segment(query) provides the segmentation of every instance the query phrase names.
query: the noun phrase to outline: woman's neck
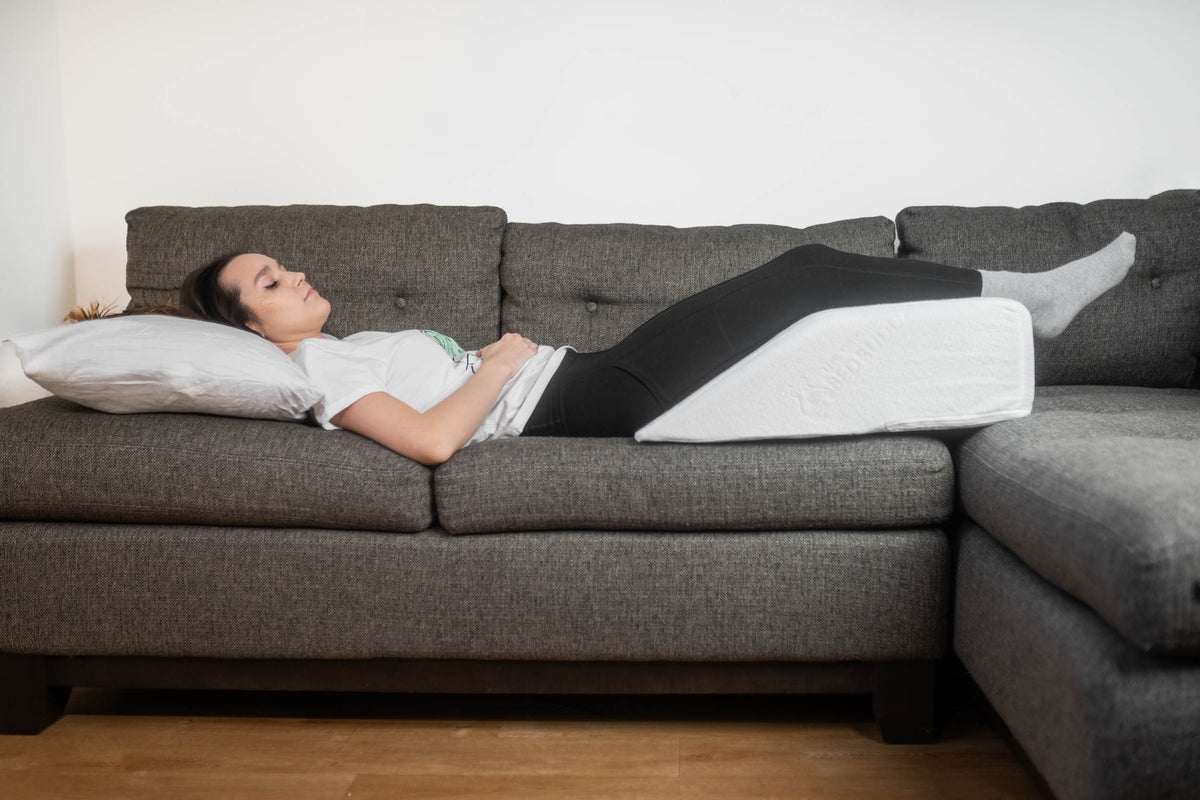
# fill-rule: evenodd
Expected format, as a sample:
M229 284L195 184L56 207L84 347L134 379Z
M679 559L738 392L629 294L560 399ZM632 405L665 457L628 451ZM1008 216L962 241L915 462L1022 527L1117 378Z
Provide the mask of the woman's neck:
M289 355L295 351L303 341L313 338L324 338L323 332L319 331L315 333L284 341L273 341L273 343Z

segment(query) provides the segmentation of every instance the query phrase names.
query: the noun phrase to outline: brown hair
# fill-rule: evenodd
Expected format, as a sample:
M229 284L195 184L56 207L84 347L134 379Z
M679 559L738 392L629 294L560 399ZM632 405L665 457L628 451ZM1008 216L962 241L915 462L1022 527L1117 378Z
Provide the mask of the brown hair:
M237 251L223 255L189 273L182 284L178 304L174 300L133 307L120 311L112 304L104 306L95 301L87 306L75 306L64 316L64 323L134 315L157 314L195 318L227 325L260 335L246 324L254 319L252 312L241 302L238 290L222 286L219 281L220 273L231 261L244 253Z
M231 261L244 253L236 251L221 256L188 274L183 283L180 296L180 305L199 318L235 327L259 335L257 331L248 327L247 323L254 320L254 314L241 302L238 290L228 288L220 283L219 278L222 271Z
M71 308L63 317L63 322L74 323L98 319L105 319L139 315L166 315L191 318L195 316L190 310L179 307L172 298L166 301L157 301L148 305L132 306L120 311L116 303L103 305L98 301L93 301L87 305L78 305Z

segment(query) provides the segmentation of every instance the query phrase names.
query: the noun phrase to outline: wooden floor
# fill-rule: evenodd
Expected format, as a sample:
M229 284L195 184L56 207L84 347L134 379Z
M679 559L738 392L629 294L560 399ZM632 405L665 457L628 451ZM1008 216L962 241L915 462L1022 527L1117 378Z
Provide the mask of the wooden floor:
M194 798L315 800L405 798L695 798L943 798L1051 800L1048 793L984 716L966 702L953 711L938 744L901 747L880 742L866 697L727 698L463 697L75 690L67 715L38 737L0 736L0 798L87 800L159 798L190 800Z

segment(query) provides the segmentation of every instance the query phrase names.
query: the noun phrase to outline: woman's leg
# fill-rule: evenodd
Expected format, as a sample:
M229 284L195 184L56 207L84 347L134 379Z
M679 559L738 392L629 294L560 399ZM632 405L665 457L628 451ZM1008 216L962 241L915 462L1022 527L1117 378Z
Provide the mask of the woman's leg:
M841 252L821 245L806 245L791 250L764 265L683 300L660 312L607 351L571 355L559 368L525 428L524 435L628 436L796 321L814 312L839 307L981 296L981 275L976 271L908 259L871 257Z

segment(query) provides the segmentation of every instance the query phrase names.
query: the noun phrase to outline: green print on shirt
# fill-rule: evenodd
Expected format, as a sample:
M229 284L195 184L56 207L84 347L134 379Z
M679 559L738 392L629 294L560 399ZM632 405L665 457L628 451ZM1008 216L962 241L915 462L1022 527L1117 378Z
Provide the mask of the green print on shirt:
M432 330L421 330L421 332L430 338L445 350L452 358L456 358L466 352L455 340L450 337Z

